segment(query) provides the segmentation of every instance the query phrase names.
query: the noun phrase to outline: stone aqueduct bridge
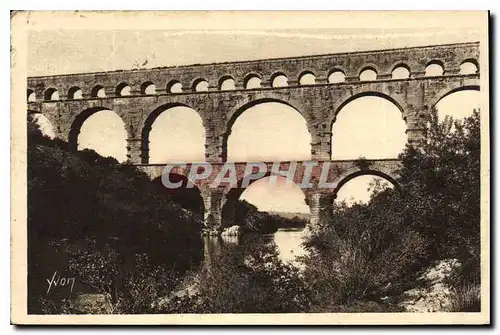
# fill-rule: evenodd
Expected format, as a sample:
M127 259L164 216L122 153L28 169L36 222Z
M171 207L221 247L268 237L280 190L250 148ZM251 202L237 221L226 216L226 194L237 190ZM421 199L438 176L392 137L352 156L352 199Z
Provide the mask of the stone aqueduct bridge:
M249 108L263 102L278 102L291 106L305 118L311 137L311 160L322 163L331 160L331 129L337 115L345 105L357 98L365 96L377 96L387 99L398 107L407 126L406 133L410 144L417 145L425 138L427 119L432 108L446 95L465 89L479 90L479 71L463 74L460 70L462 63L472 63L479 70L479 43L456 44L312 56L159 68L151 69L62 75L28 78L28 113L41 113L51 122L58 137L67 141L76 150L81 127L88 117L101 110L112 110L122 118L127 132L127 151L128 163L138 165L152 176L157 176L162 166L149 165L149 134L153 123L160 113L174 106L188 106L199 113L206 131L205 160L219 166L227 160L227 140L236 118ZM312 222L317 223L329 215L335 191L348 179L360 174L379 174L391 180L398 162L392 160L380 160L361 164L351 161L331 162L330 173L337 187L330 189L313 188L305 191L312 214ZM227 190L209 188L199 184L205 206L205 224L207 229L217 229L220 225L222 207ZM442 75L426 76L426 68L435 63L443 69ZM376 72L376 80L360 80L360 74L367 69ZM393 78L393 69L406 68L409 77L398 79ZM278 76L286 76L288 86L275 88L274 79ZM315 75L315 83L306 85L301 81L305 74ZM255 78L260 79L260 86L251 88L247 86ZM225 84L234 80L234 88ZM333 72L339 79L331 80ZM243 168L237 164L238 171Z

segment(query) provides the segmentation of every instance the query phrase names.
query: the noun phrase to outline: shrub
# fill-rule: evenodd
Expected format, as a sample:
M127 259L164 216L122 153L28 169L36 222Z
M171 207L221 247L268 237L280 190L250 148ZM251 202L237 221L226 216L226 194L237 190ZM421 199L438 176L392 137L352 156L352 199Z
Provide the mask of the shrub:
M414 284L419 272L425 263L427 242L421 234L404 228L403 219L398 212L388 209L395 195L384 191L368 205L357 204L349 208L344 204L335 208L333 218L334 226L326 226L315 231L304 244L310 253L303 260L306 266L305 279L313 293L313 304L318 308L330 308L336 305L350 305L357 301L371 301L382 304L383 298L397 296Z
M481 312L481 292L480 285L474 281L470 283L465 283L457 288L453 289L451 293L450 304L448 308L449 312Z

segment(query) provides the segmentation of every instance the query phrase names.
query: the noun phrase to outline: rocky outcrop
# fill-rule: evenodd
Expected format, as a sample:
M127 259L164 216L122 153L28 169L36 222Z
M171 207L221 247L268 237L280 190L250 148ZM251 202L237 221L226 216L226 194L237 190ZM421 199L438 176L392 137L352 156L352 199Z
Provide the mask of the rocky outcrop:
M221 234L223 236L240 236L242 231L241 230L239 226L235 225L230 227L229 227L225 229L224 230Z
M437 265L429 268L419 279L428 283L427 287L415 288L404 292L405 298L399 305L407 312L445 312L451 303L451 292L450 287L446 284L446 280L452 273L454 269L460 266L460 263L455 259L441 260Z

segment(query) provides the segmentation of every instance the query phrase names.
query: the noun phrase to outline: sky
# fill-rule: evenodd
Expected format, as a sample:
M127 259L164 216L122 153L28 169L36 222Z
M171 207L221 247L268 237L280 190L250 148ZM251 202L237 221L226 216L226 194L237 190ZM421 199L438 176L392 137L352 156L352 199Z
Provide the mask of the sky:
M307 55L472 41L480 40L479 31L468 21L457 17L453 19L445 26L436 19L426 26L420 21L410 22L395 29L355 27L341 27L318 29L287 27L280 29L251 28L226 29L140 30L115 30L98 28L82 30L76 29L31 30L29 34L28 76L32 76L165 66ZM299 113L290 107L277 103L264 103L246 110L235 122L228 143L228 157L230 161L269 161L310 159L310 137L304 120ZM383 98L365 97L353 101L343 108L332 130L332 159L364 158L395 158L406 143L405 124L397 107ZM150 163L165 163L169 161L202 161L204 157L204 130L197 112L185 107L176 107L161 114L153 125L150 137ZM106 156L112 156L124 162L126 153L125 130L119 117L111 111L102 111L92 116L84 123L79 138L79 148L89 147ZM253 183L240 197L252 203L262 210L297 212L309 212L302 191L294 185L281 184L271 187L264 181ZM477 108L478 92L465 91L450 95L438 104L439 115L450 114L461 117L470 114L473 108ZM368 201L370 194L367 190L373 177L363 176L351 180L341 188L336 201ZM45 131L50 132L50 126L45 124Z

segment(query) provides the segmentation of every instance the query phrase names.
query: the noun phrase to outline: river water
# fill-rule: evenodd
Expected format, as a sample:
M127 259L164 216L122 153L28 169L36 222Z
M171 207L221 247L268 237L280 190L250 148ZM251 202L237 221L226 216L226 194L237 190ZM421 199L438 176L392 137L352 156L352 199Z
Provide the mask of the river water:
M275 233L269 235L269 240L275 243L279 252L279 258L284 262L293 262L296 257L305 255L305 249L301 246L304 233L304 229L280 229Z
M206 267L210 268L219 262L219 256L225 252L233 252L237 249L242 249L255 243L262 245L274 244L278 253L278 258L285 263L290 263L300 269L303 269L303 265L297 260L297 256L302 256L306 254L305 250L302 246L302 239L305 235L306 229L297 229L283 228L272 234L257 234L248 236L246 235L241 237L233 236L222 236L221 238L207 237L204 238L203 262ZM193 277L186 277L177 290L172 295L179 296L188 293L193 294L196 290L196 285L193 281ZM219 266L225 263L218 263Z
M305 255L305 250L302 246L302 239L305 234L305 229L283 228L272 234L263 234L258 236L259 243L269 244L274 243L277 249L279 259L284 262L296 264L296 257ZM222 243L227 244L236 244L240 245L245 242L245 239L231 236L222 237ZM206 252L211 253L216 252L221 248L215 240L207 249ZM251 241L255 242L255 238Z

